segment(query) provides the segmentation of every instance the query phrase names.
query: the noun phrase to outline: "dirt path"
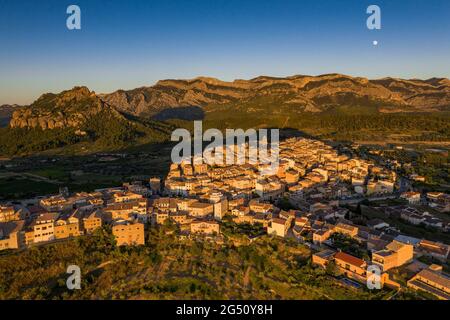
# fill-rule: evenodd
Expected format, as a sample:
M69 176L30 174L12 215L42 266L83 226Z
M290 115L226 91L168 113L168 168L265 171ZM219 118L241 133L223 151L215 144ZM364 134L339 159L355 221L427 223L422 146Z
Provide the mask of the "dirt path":
M62 182L54 179L50 179L46 177L30 173L21 173L17 175L19 175L29 178L36 181L42 181L50 183L58 184L62 184Z
M246 271L244 276L243 283L244 286L247 287L250 285L250 278L251 266L249 266Z
M169 267L170 263L174 260L176 260L172 257L165 257L167 258L163 260L159 266L159 267L155 274L155 278L158 280L163 276Z
M95 267L97 268L94 269L99 269L105 267L105 266L110 264L114 262L113 260L110 260L106 261L102 263Z

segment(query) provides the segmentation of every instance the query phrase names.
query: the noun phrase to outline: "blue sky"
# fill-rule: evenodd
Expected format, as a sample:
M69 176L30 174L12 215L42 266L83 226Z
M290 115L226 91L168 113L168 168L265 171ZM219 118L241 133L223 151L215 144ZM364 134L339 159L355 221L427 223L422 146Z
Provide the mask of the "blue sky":
M121 0L42 0L38 1L0 0L0 103L29 103L45 92L57 92L78 85L85 85L97 92L110 92L120 88L127 89L154 84L158 79L210 76L225 80L246 79L262 75L285 76L299 74L341 73L372 78L388 76L411 78L450 77L450 0L341 0L337 1L317 0ZM82 30L69 31L66 27L66 9L71 4L79 4L82 14ZM366 26L366 8L371 4L380 5L382 12L382 30L368 30ZM377 46L372 45L373 40L380 42Z

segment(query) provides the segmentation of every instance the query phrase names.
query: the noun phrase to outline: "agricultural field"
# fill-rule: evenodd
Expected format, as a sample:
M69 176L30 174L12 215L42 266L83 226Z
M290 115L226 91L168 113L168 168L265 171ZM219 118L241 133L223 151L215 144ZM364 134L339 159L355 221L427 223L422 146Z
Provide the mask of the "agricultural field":
M16 158L0 162L0 198L11 200L56 193L60 187L67 186L71 192L80 191L92 191L98 188L117 186L133 180L144 180L154 176L164 177L167 173L170 161L170 151L171 145L146 145L139 148L133 148L124 153L114 153L77 156L47 156Z

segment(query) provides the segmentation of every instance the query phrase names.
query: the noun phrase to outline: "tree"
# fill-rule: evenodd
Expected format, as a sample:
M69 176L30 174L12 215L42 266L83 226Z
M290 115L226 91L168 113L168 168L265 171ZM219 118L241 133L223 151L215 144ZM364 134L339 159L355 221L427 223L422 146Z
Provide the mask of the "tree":
M327 274L331 276L335 277L339 275L339 270L335 262L330 260L326 266L326 274Z

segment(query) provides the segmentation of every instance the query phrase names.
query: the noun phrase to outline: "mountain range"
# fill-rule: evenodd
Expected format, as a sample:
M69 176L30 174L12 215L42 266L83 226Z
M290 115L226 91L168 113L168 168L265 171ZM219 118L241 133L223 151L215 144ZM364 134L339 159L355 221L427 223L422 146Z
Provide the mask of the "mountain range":
M123 114L141 117L152 117L159 120L170 118L182 118L191 120L190 115L198 113L202 115L219 110L229 112L246 106L246 113L268 113L285 109L297 113L320 113L338 110L343 107L365 108L369 107L378 113L419 112L437 112L450 110L450 79L434 78L426 80L386 78L375 80L338 74L328 74L319 76L308 76L298 75L285 78L262 76L249 80L236 80L228 83L214 78L200 77L189 80L161 80L153 86L137 88L132 90L119 90L109 94L97 94L84 87L76 87L71 90L64 91L59 94L47 93L28 106L4 110L14 110L10 123L10 127L40 127L44 129L60 128L68 126L77 127L94 114L104 110L119 117Z
M375 105L379 112L427 112L447 110L450 108L450 79L436 78L425 80L408 80L389 78L374 80L337 74L329 74L318 76L304 76L300 75L283 78L262 76L249 80L236 80L232 82L227 82L212 78L201 77L190 80L161 80L155 86L139 88L127 91L119 90L110 94L102 95L102 99L118 109L125 112L140 116L145 115L154 115L168 108L176 108L192 106L204 108L210 105L224 105L238 103L249 103L259 100L263 97L276 98L279 105L295 107L298 111L311 112L321 112L344 105Z
M143 87L127 91L121 90L108 94L98 94L83 86L76 87L57 93L45 93L28 106L0 106L0 120L5 128L0 128L0 155L27 155L55 149L64 153L77 154L82 150L86 153L113 150L168 141L173 130L180 127L191 129L193 120L203 119L203 128L283 128L325 139L344 141L385 141L389 140L412 141L450 141L450 80L442 78L423 80L412 79L408 80L389 78L375 80L336 74L317 76L294 76L283 78L262 76L249 80L222 81L214 78L201 77L189 80L163 80L150 87Z

